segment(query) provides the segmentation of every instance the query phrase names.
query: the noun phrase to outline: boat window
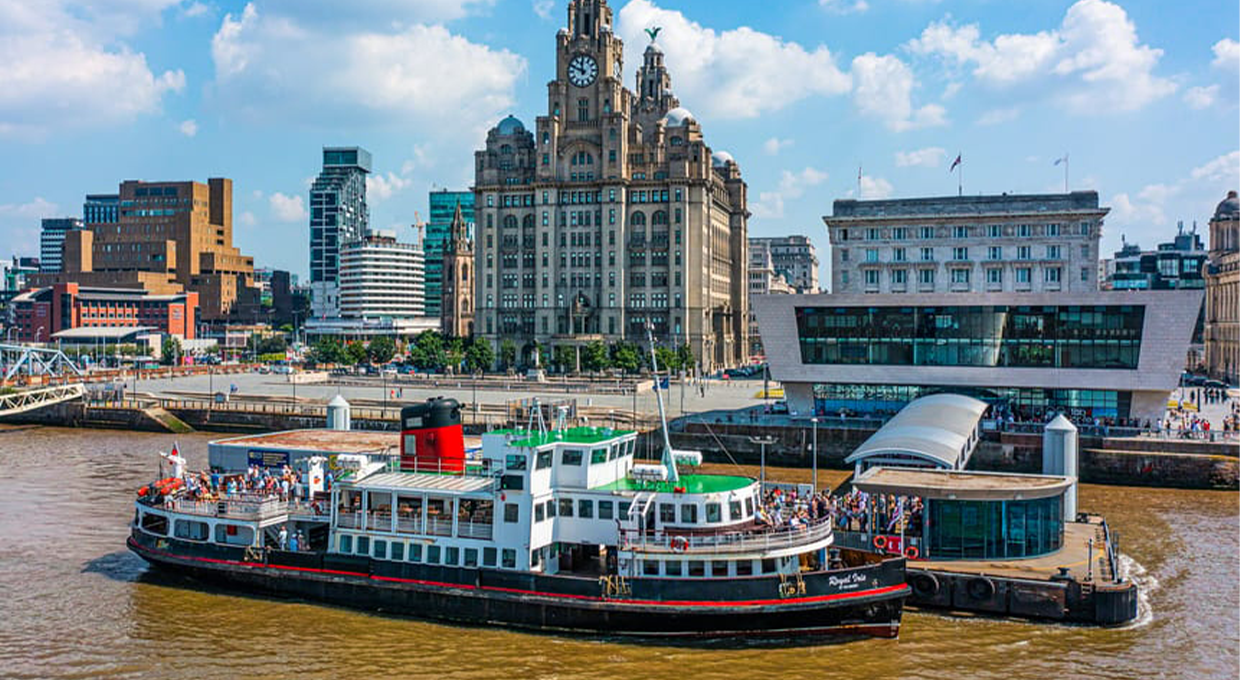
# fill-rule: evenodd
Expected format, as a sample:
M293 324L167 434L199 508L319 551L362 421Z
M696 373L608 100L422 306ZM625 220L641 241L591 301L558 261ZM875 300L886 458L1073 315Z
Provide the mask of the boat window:
M543 469L550 468L553 463L553 449L547 449L543 450L539 450L536 454L535 469Z
M678 577L682 575L682 562L678 560L670 560L665 563L665 575Z
M198 541L204 541L208 540L208 525L204 522L188 520L181 520L175 521L174 528L174 534L176 538Z
M460 548L453 546L449 546L444 550L445 557L444 564L450 566L457 566L459 562L459 556Z
M675 523L675 505L668 503L659 503L659 519L661 523Z
M357 547L356 554L365 555L369 555L370 549L370 538L366 536L357 536Z
M497 556L497 549L492 547L483 548L483 566L490 567L496 566Z
M515 503L504 503L504 522L509 523L515 523L519 522L519 505Z
M351 553L353 548L353 536L348 534L344 534L339 537L339 553Z
M754 506L752 497L750 497L745 499L745 516L752 516L754 513Z
M466 548L464 551L464 567L478 567L478 550L475 548Z
M540 562L540 554L539 550L534 550L530 552L530 562L531 568L535 568L539 566Z
M568 466L581 466L583 459L583 450L568 449L563 451L562 455L561 464Z
M741 502L737 500L729 501L729 520L736 521L742 519L743 515Z
M721 507L720 503L715 502L711 502L705 504L706 512L706 523L716 523L721 521Z
M572 499L560 499L559 504L559 515L562 517L570 517L574 516L573 503Z
M537 503L534 507L535 518L535 522L541 522L545 520L545 509L543 503Z
M776 569L776 560L768 558L761 561L762 567L762 572L765 574L775 573Z
M619 446L615 444L608 447L608 456L609 460L614 460L621 455L621 451Z
M627 518L630 512L631 506L631 502L627 501L622 501L619 505L619 517L623 518Z
M593 449L591 455L591 463L594 464L603 463L607 461L607 448Z
M506 469L515 471L526 470L527 468L527 456L523 453L510 453L506 455Z
M391 542L391 559L402 561L404 560L404 550L405 544L402 542Z
M141 525L142 529L150 533L161 535L167 535L168 527L168 520L165 516L152 513L144 513L141 520Z
M643 574L649 576L658 576L660 572L659 569L659 562L656 560L645 560L643 563Z
M546 514L549 519L556 517L556 503L552 500L548 500L545 504L546 510Z
M215 530L215 543L231 545L252 545L254 538L254 532L252 528L248 526L221 523L216 525Z
M437 545L429 545L426 550L426 564L439 564L440 562L441 547Z
M502 566L505 568L516 568L516 554L514 549L503 549L502 554Z
M578 516L582 518L593 518L593 500L580 499L578 502Z
M520 475L503 475L501 478L501 489L508 490L523 490L524 486L524 478Z
M386 559L387 555L387 542L384 540L375 540L373 546L373 557L380 559Z
M598 503L598 518L604 520L610 520L614 519L614 505L613 501L605 500L600 500Z
M688 563L688 576L693 577L701 577L705 575L705 564L703 561L691 560Z
M736 562L736 576L751 576L753 573L753 564L752 560L740 560Z
M724 577L728 576L728 561L716 560L711 563L712 572L712 576L717 577Z
M409 553L409 561L414 562L422 562L423 545L416 543L411 543Z
M697 506L693 504L685 504L681 506L681 523L686 524L692 524L697 523Z

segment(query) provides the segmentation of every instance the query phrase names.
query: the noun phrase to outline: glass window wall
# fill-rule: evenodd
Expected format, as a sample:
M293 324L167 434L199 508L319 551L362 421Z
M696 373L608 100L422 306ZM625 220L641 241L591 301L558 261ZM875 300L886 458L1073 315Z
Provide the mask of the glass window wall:
M1062 495L1044 499L997 501L959 501L936 499L929 500L929 522L926 528L928 556L937 559L994 559L1035 557L1053 552L1061 548L1063 531Z

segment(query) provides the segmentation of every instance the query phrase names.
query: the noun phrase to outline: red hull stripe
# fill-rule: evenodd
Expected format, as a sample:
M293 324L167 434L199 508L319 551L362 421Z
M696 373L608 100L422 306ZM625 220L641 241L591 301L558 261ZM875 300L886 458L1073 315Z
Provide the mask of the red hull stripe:
M374 580L462 590L480 590L545 597L656 606L702 607L759 606L786 604L804 604L833 601L897 593L908 589L907 585L900 584L855 592L796 598L722 601L709 601L610 599L594 596L555 593L489 586L479 586L415 579L408 579L367 574L359 572L311 568L283 565L259 565L254 563L202 557L184 556L138 545L131 537L128 542L139 551L149 552L176 559L223 565L270 569L330 575L350 576Z

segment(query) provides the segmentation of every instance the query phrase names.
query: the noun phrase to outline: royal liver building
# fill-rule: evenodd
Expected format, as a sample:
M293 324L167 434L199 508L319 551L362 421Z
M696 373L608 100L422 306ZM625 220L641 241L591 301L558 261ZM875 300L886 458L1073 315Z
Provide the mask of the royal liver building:
M675 98L661 48L652 39L636 77L636 93L623 87L622 41L612 33L612 12L605 0L573 0L568 7L568 26L556 35L556 76L548 85L548 109L532 132L510 115L487 133L486 149L476 152L476 332L494 341L515 340L522 361L531 363L534 347L579 347L596 340L645 342L647 323L653 326L656 343L670 346L690 345L703 371L743 362L747 345L747 199L738 164L724 151L713 152L705 143L699 123Z

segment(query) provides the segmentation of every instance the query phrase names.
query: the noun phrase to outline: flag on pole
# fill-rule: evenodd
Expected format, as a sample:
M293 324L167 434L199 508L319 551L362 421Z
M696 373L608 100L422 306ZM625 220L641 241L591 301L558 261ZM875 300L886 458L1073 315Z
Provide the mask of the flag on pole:
M958 154L958 155L949 168L949 172L954 171L957 166L961 164L962 160L962 155Z
M1066 153L1065 156L1056 159L1053 164L1055 166L1068 162L1068 157Z

